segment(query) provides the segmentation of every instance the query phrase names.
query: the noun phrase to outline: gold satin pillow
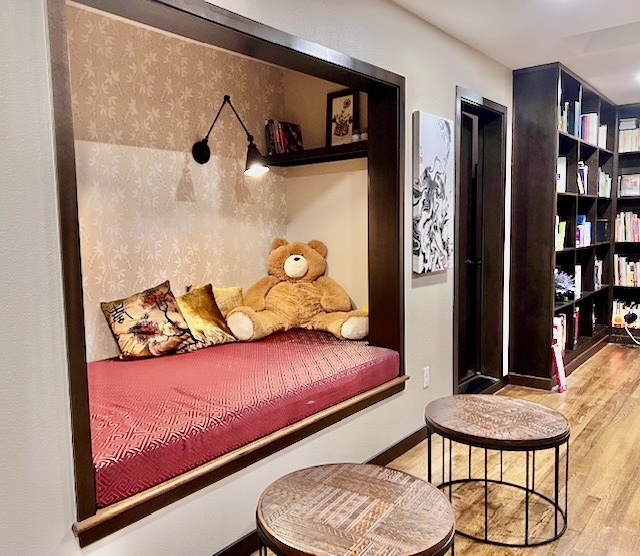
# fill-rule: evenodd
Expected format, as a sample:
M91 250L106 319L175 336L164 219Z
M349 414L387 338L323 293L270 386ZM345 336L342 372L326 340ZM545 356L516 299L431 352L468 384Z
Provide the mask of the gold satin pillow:
M241 287L228 287L222 288L214 287L213 292L216 302L221 312L225 319L230 311L238 307L243 305L243 296Z
M101 309L110 327L121 353L120 358L127 359L161 355L182 349L194 343L193 337L171 290L169 280L157 286L132 295L126 298L101 303Z
M201 348L235 341L217 304L213 293L212 284L201 287L191 287L188 293L177 298L178 304L196 342L194 345L186 346L182 351L191 351Z

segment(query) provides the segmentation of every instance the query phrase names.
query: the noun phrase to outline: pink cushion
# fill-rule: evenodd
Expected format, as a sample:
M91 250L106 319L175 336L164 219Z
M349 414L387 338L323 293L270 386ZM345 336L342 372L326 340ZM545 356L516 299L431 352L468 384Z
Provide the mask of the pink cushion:
M104 507L184 472L225 453L390 380L399 375L399 355L392 350L370 346L363 342L341 341L326 333L297 330L273 335L259 342L224 344L189 353L136 361L105 360L88 363L92 442L98 505Z

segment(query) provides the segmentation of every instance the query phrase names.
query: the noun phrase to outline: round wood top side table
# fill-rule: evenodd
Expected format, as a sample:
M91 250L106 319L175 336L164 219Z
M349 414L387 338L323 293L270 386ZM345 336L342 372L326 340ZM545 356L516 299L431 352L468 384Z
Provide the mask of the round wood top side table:
M370 464L339 463L311 467L288 474L268 486L259 499L256 516L261 556L269 548L278 555L313 556L356 556L361 554L410 555L443 555L452 544L455 532L455 523L451 506L443 493L425 481L402 472Z
M540 404L504 396L488 395L462 395L441 397L428 404L425 409L425 422L428 430L427 447L427 478L431 482L433 478L434 448L431 437L435 433L442 437L441 466L442 480L437 487L448 493L450 502L455 485L472 483L484 490L484 534L476 534L459 529L455 532L473 540L501 546L521 547L542 545L553 541L563 535L567 527L569 445L570 429L568 421L561 413ZM488 485L501 485L524 493L523 500L524 515L523 540L511 538L506 540L496 538L496 528L490 528ZM553 514L553 532L545 536L532 538L529 519L531 498L542 504L547 504ZM503 479L503 452L525 452L523 484ZM544 450L553 450L553 471L546 474L554 479L548 490L540 479L536 484L536 453ZM454 479L453 461L457 459L455 453L454 443L468 446L468 464L463 468L454 470L460 476ZM499 477L490 478L488 471L489 451L499 452ZM472 447L479 448L484 454L484 474L478 474L472 463ZM560 469L561 449L564 453L564 505L561 499ZM446 447L448 439L448 458Z

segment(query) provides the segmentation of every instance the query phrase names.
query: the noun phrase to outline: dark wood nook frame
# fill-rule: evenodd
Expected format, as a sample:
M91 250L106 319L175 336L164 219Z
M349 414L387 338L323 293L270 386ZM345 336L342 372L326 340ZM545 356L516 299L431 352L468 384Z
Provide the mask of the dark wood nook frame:
M343 158L340 151L314 152L305 160L294 162L300 164L368 155L368 271L370 310L370 340L372 344L396 350L400 353L400 375L393 380L213 460L195 469L108 507L97 510L92 456L86 360L74 142L65 20L65 0L48 0L48 26L51 55L53 100L66 329L77 513L74 531L84 546L128 525L177 500L182 498L404 389L404 313L403 206L405 111L405 79L401 76L335 51L250 20L200 0L77 0L82 4L172 33L337 83L368 93L369 132L368 149L347 149ZM281 165L291 165L285 159Z

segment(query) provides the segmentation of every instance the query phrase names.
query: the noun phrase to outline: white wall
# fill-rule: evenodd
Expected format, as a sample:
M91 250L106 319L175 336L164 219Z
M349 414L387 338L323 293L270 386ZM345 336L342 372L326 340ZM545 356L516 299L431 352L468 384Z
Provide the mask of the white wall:
M1 186L0 243L3 261L0 282L4 296L2 327L2 384L3 452L0 460L1 484L0 554L73 554L79 552L69 530L74 517L71 455L58 235L43 6L44 0L6 2L0 25L0 72L12 78L0 80L0 121L5 140L0 150ZM260 491L277 476L301 466L336 460L364 460L422 426L423 407L430 399L452 392L452 275L412 283L409 266L405 270L407 318L407 370L412 379L404 393L364 411L237 474L176 503L82 551L92 555L210 555L252 529L254 506ZM251 18L404 75L407 79L407 147L410 143L410 113L417 108L453 118L455 85L461 85L511 107L511 72L411 15L396 5L383 0L325 0L256 2L251 0L217 0L220 5ZM406 150L405 216L406 260L410 261L410 148ZM431 389L421 390L420 368L431 364Z

